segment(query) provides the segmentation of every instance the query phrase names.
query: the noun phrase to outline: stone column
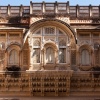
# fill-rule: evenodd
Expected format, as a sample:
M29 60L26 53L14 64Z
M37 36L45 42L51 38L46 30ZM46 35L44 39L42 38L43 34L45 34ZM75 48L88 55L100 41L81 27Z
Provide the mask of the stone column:
M30 61L29 66L29 70L33 70L32 61L33 60L32 57L32 47L30 45L29 50L30 54L29 57Z
M30 5L30 14L34 13L33 12L33 5L31 0Z
M41 50L41 70L44 70L44 50Z
M57 62L58 60L58 50L55 50L55 64L59 63Z
M10 9L11 11L10 6L9 4L7 10L8 16L10 16Z
M69 1L67 1L67 12L69 15Z
M55 14L59 13L58 12L58 4L56 0L54 7L55 11Z
M45 13L45 2L43 0L42 7L42 13Z
M77 5L76 8L76 17L79 17L79 5Z
M20 16L24 15L22 14L23 12L23 6L21 4L20 9Z
M93 6L89 5L89 17L92 17L92 7Z
M99 18L100 16L100 4L99 6Z
M68 63L68 67L71 67L71 48L72 47L68 46L68 60L69 58Z

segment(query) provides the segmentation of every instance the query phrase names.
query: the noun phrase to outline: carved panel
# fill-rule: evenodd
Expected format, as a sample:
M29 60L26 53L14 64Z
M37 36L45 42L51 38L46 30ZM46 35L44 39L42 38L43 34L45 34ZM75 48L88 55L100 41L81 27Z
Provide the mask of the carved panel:
M50 35L55 34L55 28L53 27L45 27L45 33L46 35Z
M56 17L56 19L60 20L69 24L70 24L70 22L69 17L64 17L60 16L62 17ZM31 17L30 24L35 23L35 22L41 20L46 18L40 17Z
M7 43L8 45L15 44L21 45L21 41L11 40L10 39Z
M84 39L86 40L80 40L78 44L81 45L88 44L89 45L90 44L90 40Z
M59 42L59 46L66 46L66 41L64 40L60 40Z
M44 41L55 41L55 38L53 37L44 37Z
M35 23L35 22L43 19L43 17L32 17L30 20L30 24Z
M23 65L28 65L28 58L29 60L28 55L28 50L23 50Z
M72 65L76 65L76 50L72 50L71 53L71 63Z
M32 34L35 35L40 35L41 34L41 30L39 30L34 33Z
M33 45L34 46L40 46L40 41L38 40L34 40Z
M0 50L0 62L2 62L4 60L5 52Z
M7 23L9 21L7 19L0 17L0 23Z
M70 22L69 17L64 17L60 16L62 17L56 17L56 19L58 19L62 21L68 23L66 24L70 24Z

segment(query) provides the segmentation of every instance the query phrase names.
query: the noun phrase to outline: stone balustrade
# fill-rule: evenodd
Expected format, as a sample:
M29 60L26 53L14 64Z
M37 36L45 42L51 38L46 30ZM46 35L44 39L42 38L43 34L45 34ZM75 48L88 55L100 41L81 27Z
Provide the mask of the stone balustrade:
M71 18L76 18L74 17L79 18L99 18L100 16L100 6L91 6L93 5L85 6L81 6L77 5L75 6L71 6L70 7L69 2L60 2L62 3L55 1L57 2L50 2L52 3L45 2L43 1L42 3L38 3L30 2L30 6L22 6L24 5L16 6L9 6L11 5L5 6L0 6L0 16L6 17L9 16L13 16L11 17L17 16L22 17L22 16L26 17L24 16L36 15L34 16L39 15L37 16L46 15L53 15L51 16L55 15L53 16L60 15L69 16Z
M16 74L16 72L12 73L13 72L4 73L3 71L0 75L0 96L7 96L11 95L21 96L68 96L70 95L79 96L79 93L81 97L81 95L88 96L99 96L100 90L100 77L98 71L97 74L93 72L74 72L71 70L67 71L33 71L23 72L19 73L19 77L17 74L17 77L12 75L15 74L14 73ZM96 75L98 76L95 76Z

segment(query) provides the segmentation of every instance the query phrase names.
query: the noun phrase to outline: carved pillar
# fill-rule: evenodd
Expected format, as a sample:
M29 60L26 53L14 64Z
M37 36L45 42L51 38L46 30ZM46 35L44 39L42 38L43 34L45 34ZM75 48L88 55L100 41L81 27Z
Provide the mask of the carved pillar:
M91 60L92 62L91 54L91 50L89 53L89 61L90 59L89 63L90 67L92 65L91 62L92 64Z
M76 65L76 50L72 49L74 50L71 50L71 63L72 65Z
M0 50L0 71L4 71L5 67L5 54L4 50Z
M19 52L19 66L22 67L22 51L20 49ZM23 69L24 68L22 68L22 69Z
M94 49L92 55L93 66L95 66L95 54Z
M79 48L76 53L76 62L77 68L79 65L79 50L78 52Z
M30 2L30 14L34 13L33 12L33 5L31 0Z
M5 67L7 67L7 59L8 61L7 56L7 52L5 52Z
M78 51L78 59L77 57L78 61L78 66L79 68L81 64L80 60L81 62L81 53L82 52Z
M77 5L76 8L76 17L79 17L79 5Z
M42 7L42 12L45 13L45 2L43 0Z
M90 55L91 67L93 66L93 54L92 56L93 52L91 50Z
M23 10L23 6L21 4L20 9L20 16L22 16Z
M67 12L69 15L69 1L67 1Z
M8 16L10 16L10 9L11 11L10 6L9 4L7 10Z
M100 4L99 6L99 18L100 16Z
M55 8L55 12L57 15L58 11L58 4L56 0L55 4L54 8L55 6L54 10Z
M46 58L46 49L44 49L43 56L43 60L44 66L46 64L46 60L45 62Z
M71 65L71 47L69 45L68 50L68 60L69 58L68 62L69 68Z
M58 50L55 50L55 64L59 63L58 62Z
M92 7L93 6L89 5L89 17L92 17Z
M41 70L45 69L44 68L44 50L41 50Z
M30 58L29 66L29 70L33 70L32 61L33 61L32 56L32 47L30 45L29 50L29 55L30 53L29 60Z

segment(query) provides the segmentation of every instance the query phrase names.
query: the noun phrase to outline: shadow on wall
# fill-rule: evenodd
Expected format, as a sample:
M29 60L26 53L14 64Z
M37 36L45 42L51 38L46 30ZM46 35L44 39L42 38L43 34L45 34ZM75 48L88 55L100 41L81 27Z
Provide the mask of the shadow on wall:
M92 68L92 73L95 79L96 78L100 78L100 66L96 66Z
M18 24L25 23L29 24L29 18L27 17L21 17L15 16L17 17L9 17L8 19L8 23Z
M13 65L10 67L6 67L5 76L5 78L8 74L9 75L12 77L16 78L20 77L21 72L20 74L21 68L19 66Z

